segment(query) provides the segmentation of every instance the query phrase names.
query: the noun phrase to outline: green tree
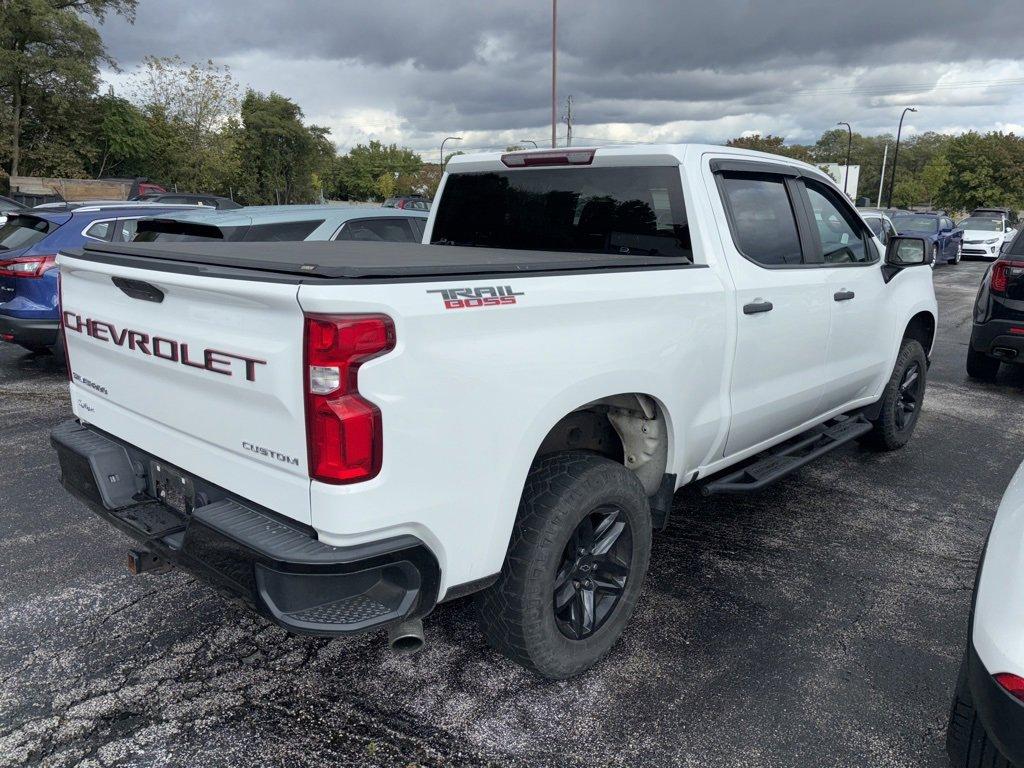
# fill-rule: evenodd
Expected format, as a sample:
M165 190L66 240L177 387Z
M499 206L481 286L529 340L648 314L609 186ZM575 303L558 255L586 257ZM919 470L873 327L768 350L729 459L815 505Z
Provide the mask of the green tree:
M95 149L95 157L90 158L88 173L96 178L118 174L129 176L141 175L136 171L143 166L153 144L153 137L145 116L139 109L125 99L114 96L112 92L95 99L92 105L92 114L88 124L91 129L88 138L90 146Z
M805 161L809 160L807 148L800 145L786 145L784 137L769 134L765 136L757 134L732 138L726 142L726 146L741 148L785 156Z
M360 200L370 200L381 199L381 175L388 174L395 180L395 193L400 194L410 192L413 180L424 164L419 156L407 148L400 148L395 144L385 145L378 141L372 141L367 145L358 145L345 155L337 158L333 164L331 192L336 196Z
M943 152L932 157L917 176L925 192L926 198L930 206L936 206L939 202L941 196L945 189L950 176L951 166Z
M3 0L0 4L0 92L7 103L5 133L10 139L4 153L8 161L11 175L22 173L25 133L34 132L36 138L47 133L46 123L54 117L66 117L69 109L79 108L95 91L100 63L115 64L107 54L98 32L85 19L86 15L101 21L110 13L118 13L133 21L137 0Z
M281 204L312 201L319 197L320 190L314 187L314 174L319 178L335 151L328 137L328 129L316 126L307 126L302 123L302 110L291 100L276 93L264 95L250 90L244 97L241 107L242 125L238 136L239 188L241 196L250 204L266 203Z

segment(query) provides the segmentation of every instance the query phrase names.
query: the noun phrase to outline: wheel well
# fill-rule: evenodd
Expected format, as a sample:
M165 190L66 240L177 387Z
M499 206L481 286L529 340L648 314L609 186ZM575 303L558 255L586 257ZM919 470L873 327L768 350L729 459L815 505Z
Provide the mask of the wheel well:
M599 399L583 405L562 417L551 429L542 441L535 458L566 450L584 451L604 456L622 464L636 473L649 496L658 491L667 467L668 445L667 421L661 407L653 397L639 393L627 393Z
M930 356L931 349L935 334L935 319L933 315L925 310L917 314L911 319L906 328L903 335L903 339L914 339L920 342L927 356Z

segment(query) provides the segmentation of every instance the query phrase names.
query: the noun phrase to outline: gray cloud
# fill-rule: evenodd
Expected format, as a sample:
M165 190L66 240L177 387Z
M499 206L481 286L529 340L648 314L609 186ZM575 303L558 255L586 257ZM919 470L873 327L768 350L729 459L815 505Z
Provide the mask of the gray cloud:
M1024 11L1021 0L989 0L983 6L963 0L862 0L858 3L805 0L686 2L667 0L560 0L560 94L574 93L579 121L593 133L624 124L635 138L700 138L720 141L736 128L808 137L844 118L864 132L890 130L901 105L911 99L923 107L910 130L968 126L983 129L1024 123L1024 87L930 88L944 77L961 82L1024 77L1016 52ZM549 114L550 3L546 0L369 3L349 0L220 0L216 3L140 1L136 25L112 18L102 28L109 50L127 70L148 53L231 63L239 79L260 90L275 88L297 99L309 117L330 124L339 142L374 134L432 147L436 133L473 132L475 142L501 142L514 132L543 133Z

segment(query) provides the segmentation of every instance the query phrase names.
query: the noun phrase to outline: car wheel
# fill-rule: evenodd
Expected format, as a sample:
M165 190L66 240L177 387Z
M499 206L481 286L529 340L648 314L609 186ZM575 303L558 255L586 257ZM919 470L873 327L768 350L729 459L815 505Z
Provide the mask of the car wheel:
M580 674L603 658L617 642L634 610L650 560L651 524L648 500L637 477L622 465L605 458L581 453L559 453L536 461L528 476L504 566L496 583L478 595L481 625L489 644L508 657L545 678L564 679Z
M989 356L983 352L977 351L971 347L968 351L966 366L966 370L969 377L982 381L990 382L994 381L997 377L1001 364L1000 360Z
M953 264L957 264L961 263L962 257L962 242L957 242L956 252L954 258L952 261Z
M968 680L967 665L967 655L965 651L960 670L949 717L946 739L946 749L954 768L1014 768L989 738L974 706Z
M934 269L938 264L938 248L937 244L933 244L931 251L931 264Z
M927 360L923 347L916 339L904 339L892 374L883 392L879 416L873 421L874 429L866 435L864 443L873 449L889 451L903 447L911 438L920 414L926 389L927 371Z

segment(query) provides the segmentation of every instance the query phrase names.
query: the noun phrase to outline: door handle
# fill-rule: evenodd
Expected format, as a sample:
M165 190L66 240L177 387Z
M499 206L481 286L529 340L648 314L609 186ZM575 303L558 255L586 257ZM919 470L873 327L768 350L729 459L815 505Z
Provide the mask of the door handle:
M852 291L841 291L834 294L834 300L837 302L847 301L855 298L855 293Z
M744 314L749 315L768 312L773 309L773 303L766 301L759 302L754 302L744 305L743 310Z

